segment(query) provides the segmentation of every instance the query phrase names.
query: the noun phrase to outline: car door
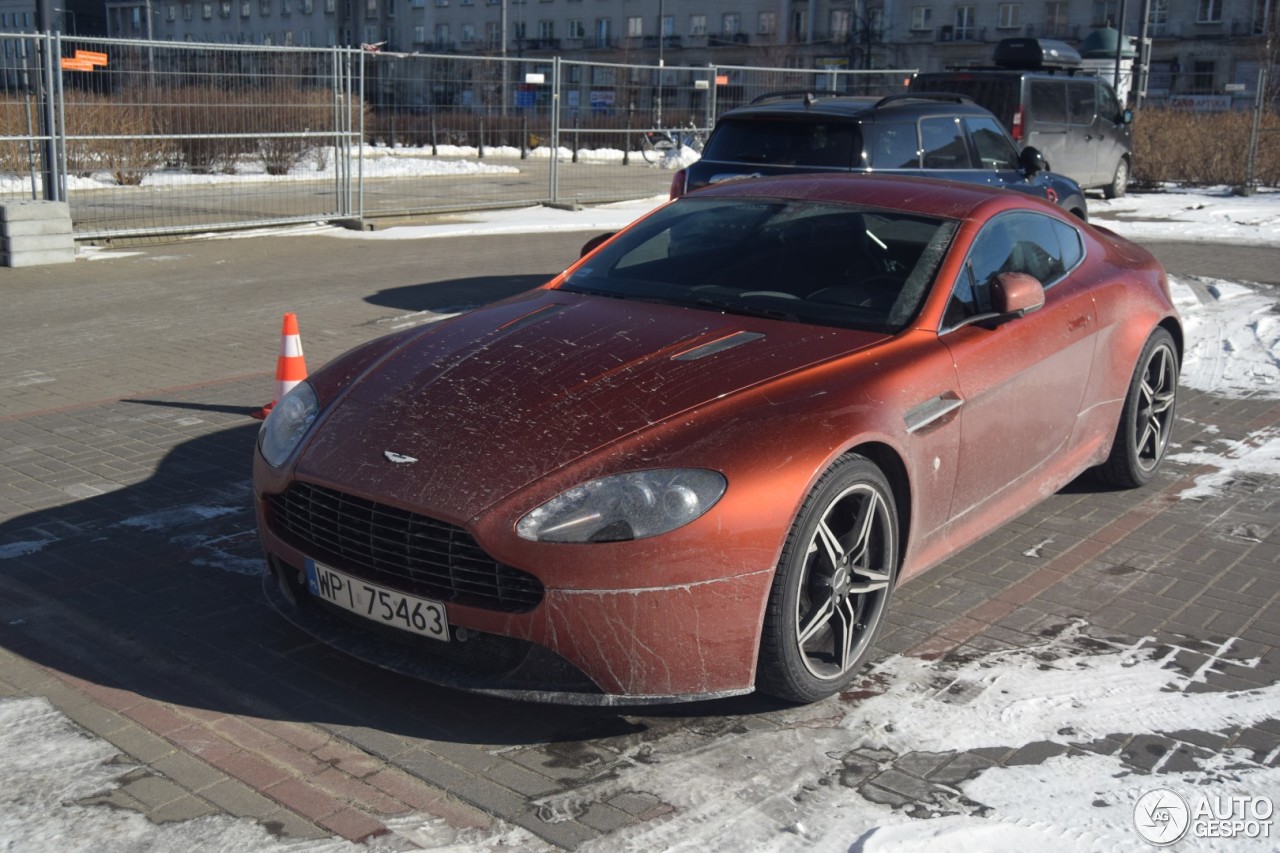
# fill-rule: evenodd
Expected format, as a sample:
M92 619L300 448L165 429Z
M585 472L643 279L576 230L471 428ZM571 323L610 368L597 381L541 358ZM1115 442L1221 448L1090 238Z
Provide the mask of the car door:
M1091 79L1070 80L1066 82L1069 125L1067 143L1074 155L1073 159L1078 165L1081 173L1070 175L1083 186L1095 186L1102 182L1099 169L1099 162L1103 141L1096 125L1098 116L1097 80Z
M1051 170L1068 176L1082 183L1093 173L1092 155L1071 144L1066 81L1062 79L1031 79L1028 85L1029 102L1025 120L1025 144L1039 149L1048 162Z
M1063 254L1061 229L1075 230L1047 215L1026 211L1001 214L986 225L973 243L957 283L940 334L953 357L962 398L960 447L951 513L953 521L1000 500L1002 496L1069 448L1078 414L1088 384L1094 356L1096 316L1090 290L1068 278L1065 260L1079 262L1079 252ZM1044 307L1023 317L993 323L976 318L990 311L990 286L995 276L1008 271L1027 272L1047 287Z
M1112 88L1104 81L1097 81L1098 99L1098 110L1093 129L1093 133L1097 141L1096 167L1099 185L1109 185L1116 175L1117 164L1129 154L1132 145L1131 130L1124 118L1124 111Z
M920 165L927 173L928 177L972 182L974 166L964 128L958 116L933 116L923 118L918 122L920 137Z

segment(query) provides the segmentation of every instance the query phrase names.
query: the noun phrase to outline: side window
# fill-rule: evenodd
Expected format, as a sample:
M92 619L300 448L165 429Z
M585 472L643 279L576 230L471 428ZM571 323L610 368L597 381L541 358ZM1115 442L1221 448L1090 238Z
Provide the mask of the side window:
M957 119L953 117L944 118L927 118L920 121L922 165L924 169L956 170L972 168L967 145Z
M1084 253L1082 242L1079 232L1067 224L1053 219L1053 226L1057 234L1060 248L1062 264L1065 270L1071 270L1082 260Z
M944 319L943 330L954 327L967 318L992 311L991 285L997 275L1007 272L1022 272L1032 275L1048 289L1082 258L1083 250L1078 232L1068 225L1052 217L1034 213L1011 213L994 219L979 234L970 250L961 275L954 288Z
M1095 80L1079 80L1068 83L1068 100L1071 123L1077 125L1091 125L1097 113L1097 86Z
M1066 88L1063 81L1033 81L1030 85L1030 111L1033 118L1039 122L1067 124L1068 116L1066 97Z
M1116 95L1111 87L1105 83L1100 82L1098 86L1099 96L1099 102L1098 111L1101 116L1114 123L1120 123L1122 111Z
M866 155L872 169L919 169L919 143L915 124L878 124L863 125L864 138L866 145Z
M972 138L981 166L986 169L1007 170L1014 170L1018 168L1018 156L1012 142L1003 128L995 119L982 116L964 117L965 126Z

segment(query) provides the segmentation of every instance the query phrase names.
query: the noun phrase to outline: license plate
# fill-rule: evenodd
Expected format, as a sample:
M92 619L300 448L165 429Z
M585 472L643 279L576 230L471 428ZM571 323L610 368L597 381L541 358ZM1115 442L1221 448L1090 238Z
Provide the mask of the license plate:
M442 641L449 641L448 623L445 606L439 602L410 595L357 578L307 558L306 573L311 594L342 608L376 622Z

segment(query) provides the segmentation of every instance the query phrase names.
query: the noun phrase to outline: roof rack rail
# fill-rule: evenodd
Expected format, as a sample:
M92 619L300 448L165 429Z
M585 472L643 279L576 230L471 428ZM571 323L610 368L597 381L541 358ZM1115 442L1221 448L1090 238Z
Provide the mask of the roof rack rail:
M874 108L878 108L902 101L919 100L932 100L950 103L967 104L975 104L974 100L968 96L956 93L934 92L909 92L889 95L882 98L874 104Z
M748 103L752 105L769 100L805 96L809 98L826 97L847 97L849 94L832 90L798 89L769 92L756 97Z

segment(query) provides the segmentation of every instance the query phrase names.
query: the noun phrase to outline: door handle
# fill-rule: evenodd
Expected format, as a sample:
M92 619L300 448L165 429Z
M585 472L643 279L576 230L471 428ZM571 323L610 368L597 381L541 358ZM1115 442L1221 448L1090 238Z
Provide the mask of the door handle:
M904 415L906 430L909 434L917 432L945 417L962 406L965 401L953 391L946 391L913 406Z
M1088 325L1089 319L1087 315L1083 315L1069 321L1067 325L1068 330L1074 332L1084 328Z

